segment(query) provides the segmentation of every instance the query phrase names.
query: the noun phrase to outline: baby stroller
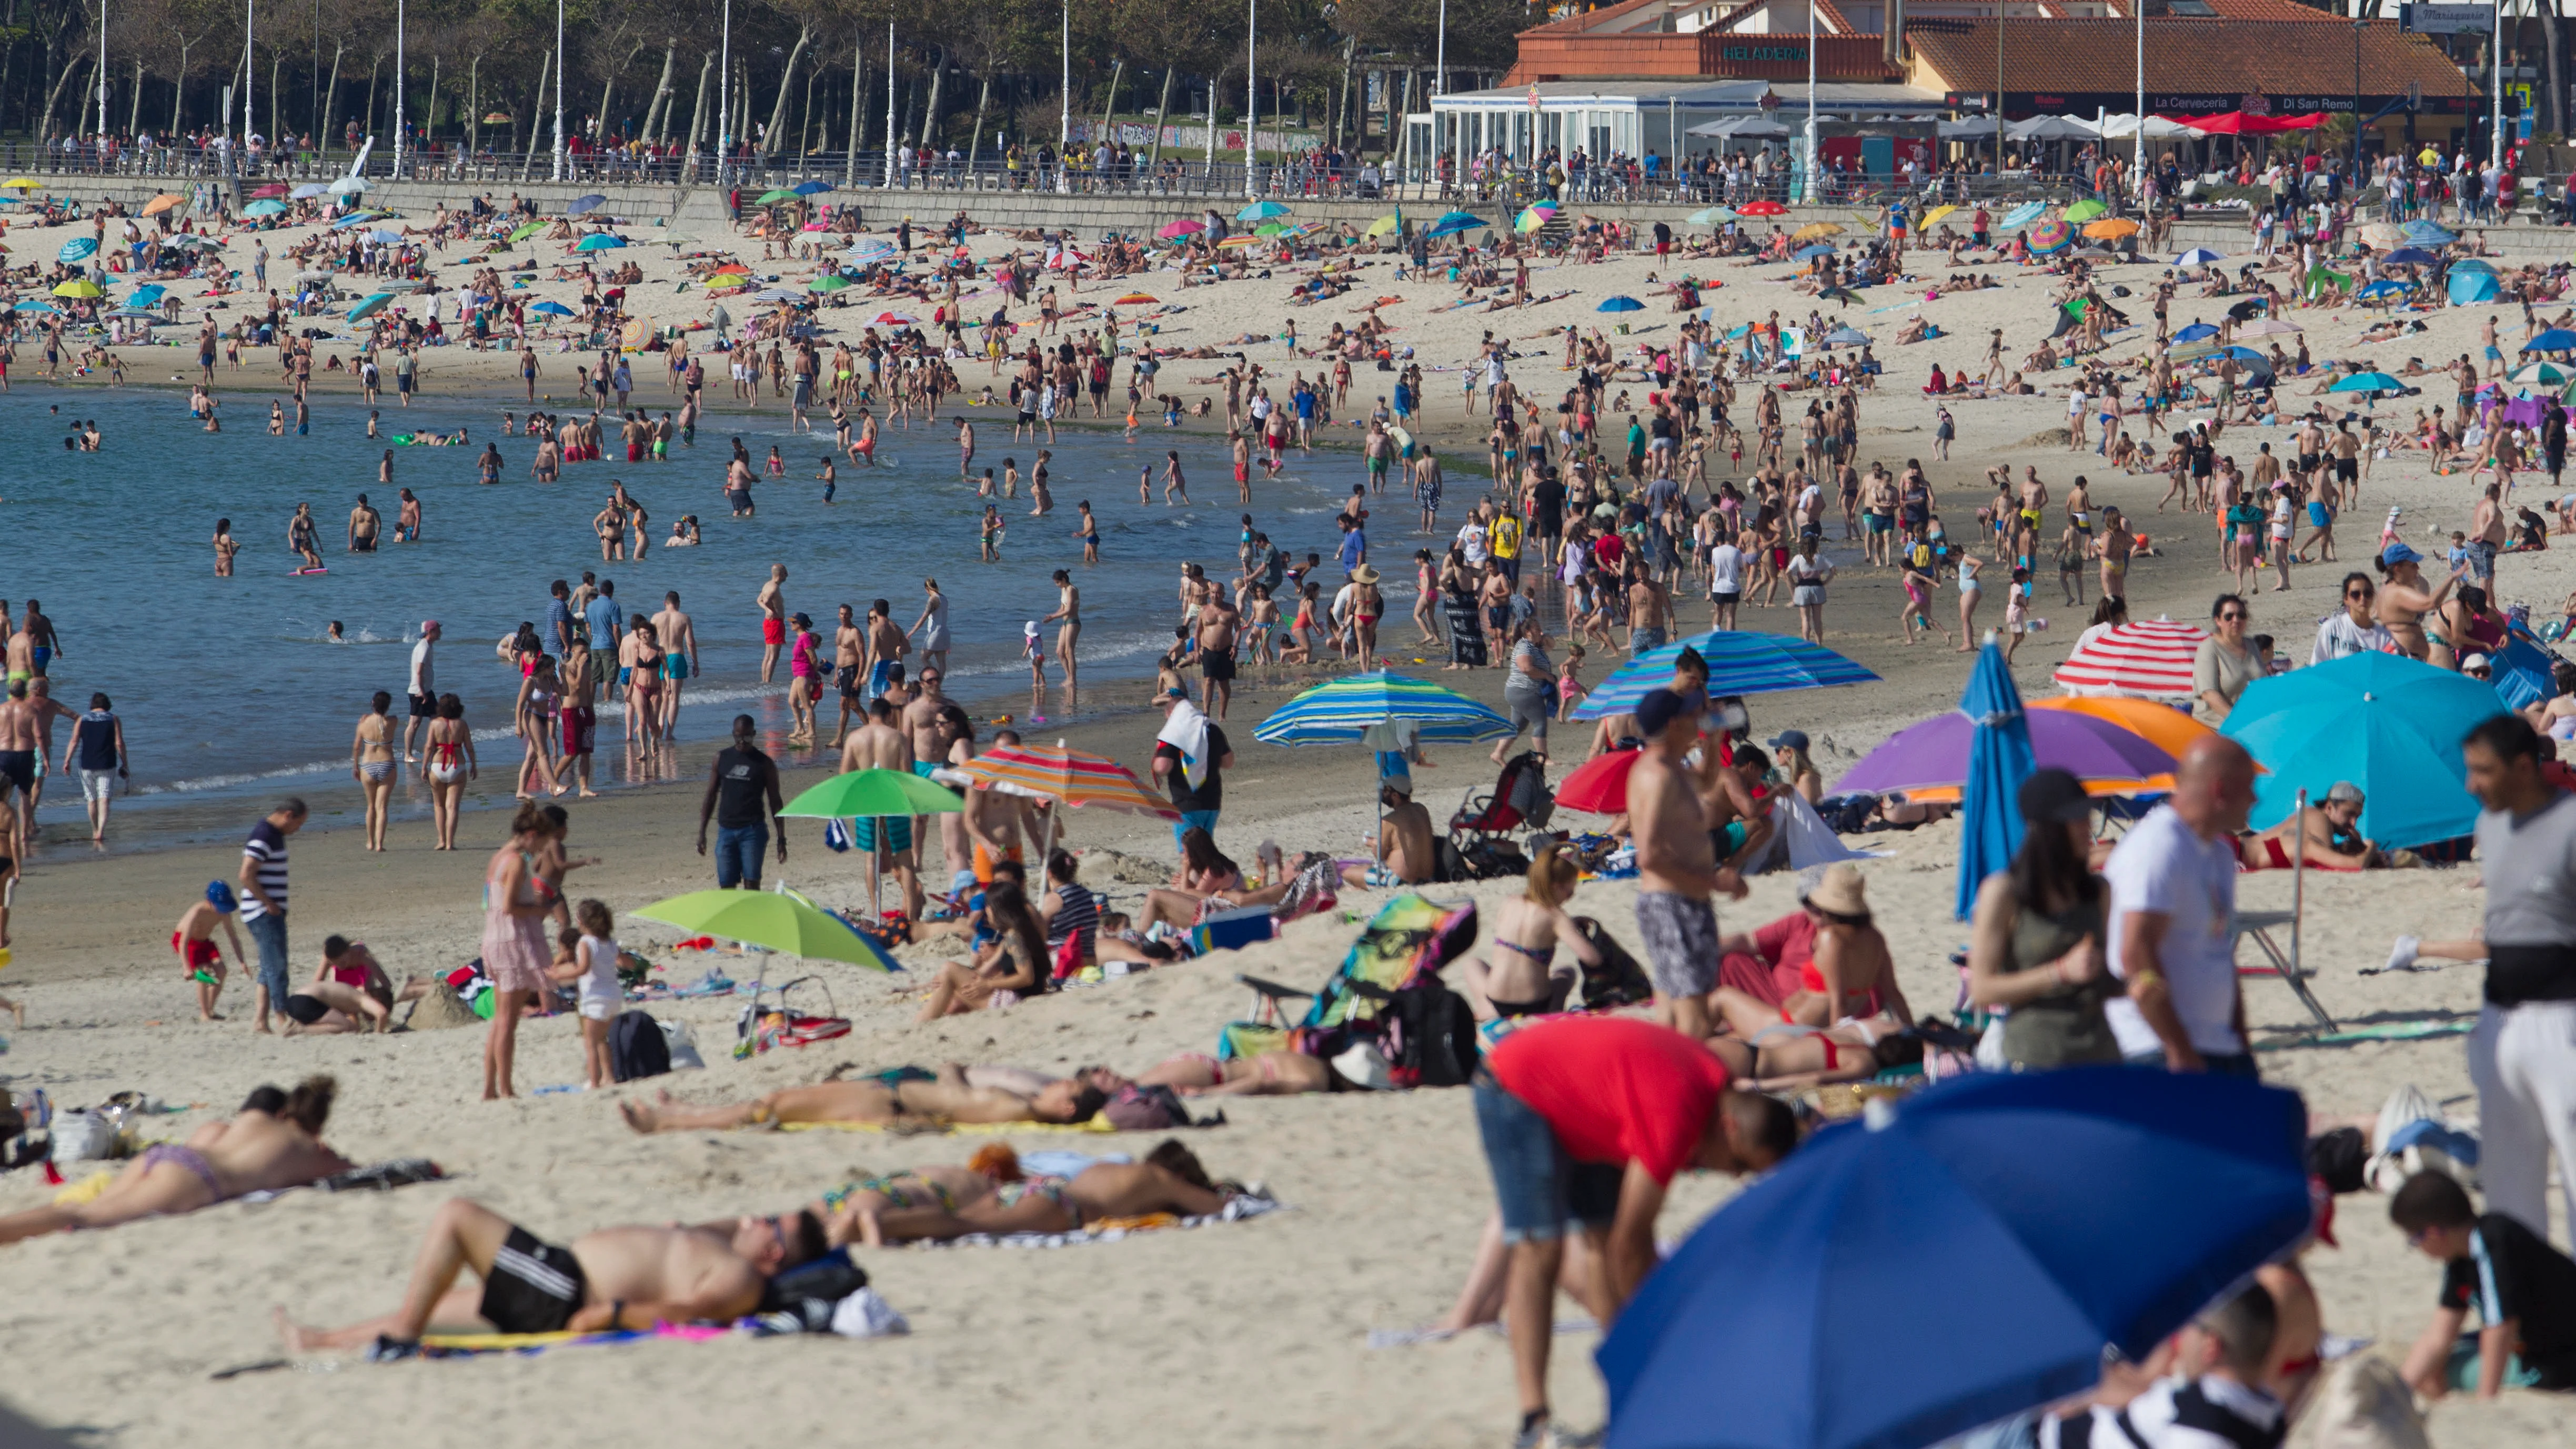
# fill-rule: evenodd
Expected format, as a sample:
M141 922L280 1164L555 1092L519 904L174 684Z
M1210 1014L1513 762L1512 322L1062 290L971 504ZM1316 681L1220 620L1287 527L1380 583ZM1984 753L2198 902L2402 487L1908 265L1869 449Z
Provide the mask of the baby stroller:
M1487 879L1523 873L1529 868L1527 854L1512 838L1514 832L1526 830L1534 848L1552 815L1556 797L1546 784L1545 762L1534 753L1525 751L1508 759L1490 793L1471 789L1449 822L1444 861L1454 852L1452 879Z

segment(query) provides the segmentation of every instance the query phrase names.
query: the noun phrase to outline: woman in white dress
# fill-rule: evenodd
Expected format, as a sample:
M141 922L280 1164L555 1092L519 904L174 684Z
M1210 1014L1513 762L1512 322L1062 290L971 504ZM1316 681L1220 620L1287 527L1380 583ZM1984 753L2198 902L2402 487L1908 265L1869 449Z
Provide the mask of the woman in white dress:
M935 668L945 675L951 643L948 622L948 603L935 578L924 578L925 605L920 617L909 631L923 655L922 668Z

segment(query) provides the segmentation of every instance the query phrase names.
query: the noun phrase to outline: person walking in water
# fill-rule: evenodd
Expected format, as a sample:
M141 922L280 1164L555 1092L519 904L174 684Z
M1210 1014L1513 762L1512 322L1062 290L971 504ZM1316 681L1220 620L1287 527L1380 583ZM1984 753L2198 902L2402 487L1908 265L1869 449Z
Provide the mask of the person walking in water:
M761 612L763 647L760 678L764 685L771 682L778 660L787 641L787 608L783 595L783 585L789 574L784 564L773 564L768 582L758 592L756 602Z

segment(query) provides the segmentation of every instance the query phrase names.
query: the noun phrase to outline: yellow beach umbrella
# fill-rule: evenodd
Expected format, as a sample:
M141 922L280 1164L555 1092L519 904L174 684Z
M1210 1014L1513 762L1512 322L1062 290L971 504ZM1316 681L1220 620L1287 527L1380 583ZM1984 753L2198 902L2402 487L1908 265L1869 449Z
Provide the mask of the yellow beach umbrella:
M1814 222L1801 228L1793 234L1791 240L1795 243L1805 243L1843 234L1846 229L1840 224L1829 222Z
M186 198L180 194L164 193L155 197L143 207L141 214L147 217L157 215L184 203Z
M95 283L85 279L77 279L59 284L51 290L54 296L79 299L97 298L103 295L101 288Z
M0 183L0 189L36 189L40 187L41 183L33 179L18 177Z
M1378 218L1370 224L1363 234L1368 237L1378 237L1398 230L1402 224L1400 214L1390 214Z
M1955 205L1945 204L1932 208L1921 215L1918 225L1925 227L1932 226L1948 215L1961 209Z

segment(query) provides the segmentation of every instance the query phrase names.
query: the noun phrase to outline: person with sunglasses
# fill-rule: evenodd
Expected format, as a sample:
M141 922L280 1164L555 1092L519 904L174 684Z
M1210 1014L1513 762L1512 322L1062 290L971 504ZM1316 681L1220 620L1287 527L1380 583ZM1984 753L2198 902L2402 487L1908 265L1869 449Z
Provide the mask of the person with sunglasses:
M2264 673L2260 656L2245 637L2250 611L2240 594L2229 593L2218 596L2213 608L2213 634L2200 643L2194 662L2193 688L2195 717L2212 726L2222 723L2245 688Z
M2320 621L2311 655L2311 666L2365 652L2396 652L2396 641L2388 629L2378 621L2373 611L2376 587L2366 572L2354 571L2343 577L2341 593L2342 609Z

